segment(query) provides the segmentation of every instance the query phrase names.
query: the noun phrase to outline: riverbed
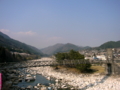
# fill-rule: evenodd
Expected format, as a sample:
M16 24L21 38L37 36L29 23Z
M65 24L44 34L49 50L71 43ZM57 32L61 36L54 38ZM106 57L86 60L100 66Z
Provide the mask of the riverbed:
M62 72L62 70L60 71L54 69L54 68L47 66L49 67L35 67L35 68L33 67L29 69L36 70L37 70L37 73L42 74L44 76L49 77L53 77L57 79L57 80L60 79L62 80L61 87L67 84L74 87L71 87L71 89L73 88L79 90L120 90L120 77L116 77L107 75L102 75L98 73L94 74L81 74L69 73L64 70Z

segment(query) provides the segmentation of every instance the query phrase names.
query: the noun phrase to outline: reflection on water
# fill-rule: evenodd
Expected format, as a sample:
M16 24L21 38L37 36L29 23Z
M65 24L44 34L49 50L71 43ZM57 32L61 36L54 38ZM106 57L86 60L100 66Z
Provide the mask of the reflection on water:
M48 83L54 83L54 80L50 80L50 81L46 79L46 78L41 75L36 75L36 77L35 81L25 82L23 79L23 81L18 83L18 86L23 87L27 87L29 85L35 86L36 85L39 83L40 83L47 86L50 84Z
M23 78L22 82L19 82L17 86L22 87L26 87L30 85L35 86L39 83L43 85L46 85L47 86L51 83L55 83L55 80L54 79L48 80L43 76L39 74L35 74L37 75L33 75L31 76L36 76L36 77L35 81L26 82ZM25 73L24 70L26 69L23 69L19 70ZM28 74L27 72L26 74Z

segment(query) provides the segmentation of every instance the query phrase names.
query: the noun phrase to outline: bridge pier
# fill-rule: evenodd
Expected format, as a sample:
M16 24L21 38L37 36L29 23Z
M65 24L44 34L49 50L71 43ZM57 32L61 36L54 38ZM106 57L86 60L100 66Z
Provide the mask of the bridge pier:
M117 66L115 63L113 55L113 52L111 48L110 48L108 49L107 50L107 55L106 59L107 57L106 70L106 74L110 74L114 75L117 74L118 69L116 68Z
M116 74L115 69L114 63L107 63L105 66L105 74L109 74L110 75L111 74L112 75Z

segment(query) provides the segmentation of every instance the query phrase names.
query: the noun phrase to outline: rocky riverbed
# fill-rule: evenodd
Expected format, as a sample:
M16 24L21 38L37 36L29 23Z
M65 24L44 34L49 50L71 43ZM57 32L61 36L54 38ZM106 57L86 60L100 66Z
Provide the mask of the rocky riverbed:
M36 83L35 85L28 85L26 89L26 87L19 87L17 86L18 80L21 82L21 80L20 78L24 79L24 77L25 73L20 71L21 70L5 70L6 75L5 75L7 80L6 85L7 85L6 89L2 89L5 90L14 90L14 88L7 88L10 87L15 87L24 90L34 90L32 89L36 90L59 90L60 88L70 90L120 90L120 77L118 76L102 75L98 74L100 73L92 74L83 74L70 72L69 70L64 68L62 69L55 69L54 67L46 66L44 67L37 67L25 68L24 70L28 73L35 76L36 75L41 75L45 77L46 79L50 80L54 79L55 81L55 83L50 83L46 86L40 83ZM30 87L31 89L29 89Z
M54 68L47 66L49 67L33 67L29 69L34 70L37 72L35 73L41 74L47 78L56 78L56 80L61 80L61 87L65 87L66 88L70 86L72 88L70 89L85 90L120 90L120 77L118 77L107 75L100 75L99 73L95 74L77 74L68 72L64 70L55 70Z
M94 74L85 74L77 73L69 71L70 70L65 68L61 69L55 69L55 67L46 66L42 67L43 66L39 67L30 67L25 69L26 72L32 75L38 75L36 74L44 76L45 78L49 80L54 79L55 81L54 85L53 83L49 83L49 84L50 85L46 86L42 84L37 83L36 85L30 86L28 87L33 89L30 90L36 89L34 90L59 90L61 88L65 90L65 89L70 90L120 90L120 77L118 76L103 75L102 73L102 75L98 73ZM12 85L18 83L15 81L21 79L19 78L24 78L25 73L20 71L21 70L9 70L9 68L6 70L4 70L4 76L8 82L7 82L6 86L7 86L6 88L8 88L9 85L10 86L14 86ZM40 59L37 61L43 61L48 60L48 58L46 59ZM26 88L22 87L20 87L20 89L25 90L25 89L28 90ZM10 89L2 89L5 90L10 90ZM49 60L52 61L52 59ZM17 88L16 90L18 90Z

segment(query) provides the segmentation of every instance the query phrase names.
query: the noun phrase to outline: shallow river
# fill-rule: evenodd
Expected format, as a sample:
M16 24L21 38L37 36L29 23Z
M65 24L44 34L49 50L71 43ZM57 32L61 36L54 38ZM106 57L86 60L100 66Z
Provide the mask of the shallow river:
M44 85L48 86L50 82L51 83L55 83L55 80L54 79L50 80L48 80L43 76L39 74L35 74L37 75L33 75L31 76L36 76L36 77L35 81L25 82L25 80L22 80L22 82L19 82L17 86L22 87L26 87L30 85L35 86L39 83L43 85Z

